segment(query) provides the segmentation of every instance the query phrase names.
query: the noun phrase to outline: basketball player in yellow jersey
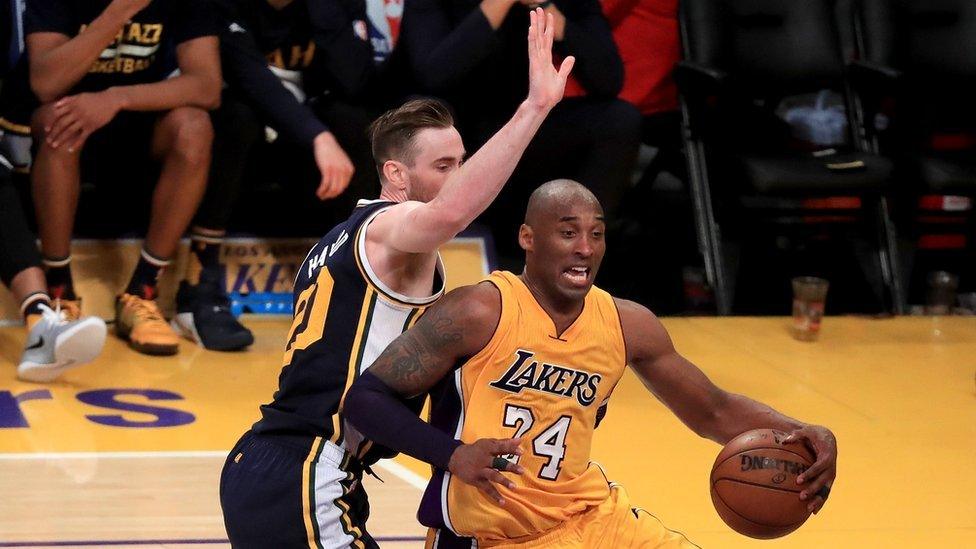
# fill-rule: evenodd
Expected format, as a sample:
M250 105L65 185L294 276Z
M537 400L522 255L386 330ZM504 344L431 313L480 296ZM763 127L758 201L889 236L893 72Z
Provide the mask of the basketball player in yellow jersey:
M808 444L818 459L799 479L806 485L800 495L814 512L820 510L836 472L837 441L828 429L793 420L758 402L718 389L699 369L676 352L663 325L647 308L612 296L592 284L605 252L603 212L595 197L580 184L559 179L542 186L532 195L518 239L527 256L522 275L496 271L485 282L452 291L395 341L352 386L345 403L346 418L368 438L431 463L435 468L417 516L429 528L428 547L563 547L568 548L695 547L689 540L632 506L623 488L608 482L602 470L590 460L592 436L603 408L628 364L651 391L697 434L723 444L742 432L759 427L790 431L789 442ZM402 404L402 399L430 391L432 400L431 421L425 424Z

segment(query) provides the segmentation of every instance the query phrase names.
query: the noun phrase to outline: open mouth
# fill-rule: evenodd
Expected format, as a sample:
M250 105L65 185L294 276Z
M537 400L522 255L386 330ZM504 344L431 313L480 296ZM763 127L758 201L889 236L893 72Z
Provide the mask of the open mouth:
M562 276L569 280L572 284L581 286L586 284L589 278L590 272L589 267L577 266L566 268L562 273Z

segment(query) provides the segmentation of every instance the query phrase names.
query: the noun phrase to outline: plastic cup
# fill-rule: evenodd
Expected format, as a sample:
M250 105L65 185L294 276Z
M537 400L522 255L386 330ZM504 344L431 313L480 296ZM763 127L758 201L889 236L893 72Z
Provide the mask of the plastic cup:
M792 284L794 297L793 302L793 320L792 333L793 337L801 341L815 341L818 337L821 323L824 313L825 300L829 284L827 280L820 278L808 276L792 278Z
M935 271L929 273L927 277L928 286L926 296L925 314L930 315L947 315L951 313L956 301L956 291L958 287L958 277L954 274L944 271Z

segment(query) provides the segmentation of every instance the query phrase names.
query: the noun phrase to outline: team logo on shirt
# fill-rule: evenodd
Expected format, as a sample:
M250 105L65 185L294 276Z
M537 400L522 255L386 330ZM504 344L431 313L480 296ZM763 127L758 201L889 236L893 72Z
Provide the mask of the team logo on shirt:
M148 69L153 63L159 50L164 31L164 25L159 23L139 23L130 21L119 30L113 42L102 51L89 70L90 73L110 74L115 73L131 74ZM85 30L88 25L81 25L79 34Z
M582 406L589 406L594 402L602 376L570 367L546 363L533 360L535 352L519 349L512 364L499 379L489 384L494 387L509 392L517 394L526 389L576 399Z

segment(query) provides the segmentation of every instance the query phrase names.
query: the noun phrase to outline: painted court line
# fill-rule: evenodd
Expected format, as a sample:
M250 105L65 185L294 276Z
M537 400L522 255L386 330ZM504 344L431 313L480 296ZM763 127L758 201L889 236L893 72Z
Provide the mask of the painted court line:
M0 542L0 548L30 548L53 547L95 547L133 545L193 545L216 544L229 544L229 540L225 539L156 539L154 540L83 540ZM378 536L374 538L377 542L413 542L426 541L424 536Z
M420 490L425 490L428 483L427 479L409 469L401 464L391 460L381 460L377 465L393 474L408 484Z
M207 458L226 457L230 450L225 451L143 451L121 452L49 452L27 453L6 453L0 454L0 460L42 460L65 459L129 459L152 458Z
M49 452L27 453L0 453L0 461L35 460L100 459L141 459L204 458L225 458L230 450L225 451L154 451L110 452ZM428 480L395 461L387 460L379 461L377 466L384 469L408 484L420 490L425 490ZM5 547L1 543L0 547Z

